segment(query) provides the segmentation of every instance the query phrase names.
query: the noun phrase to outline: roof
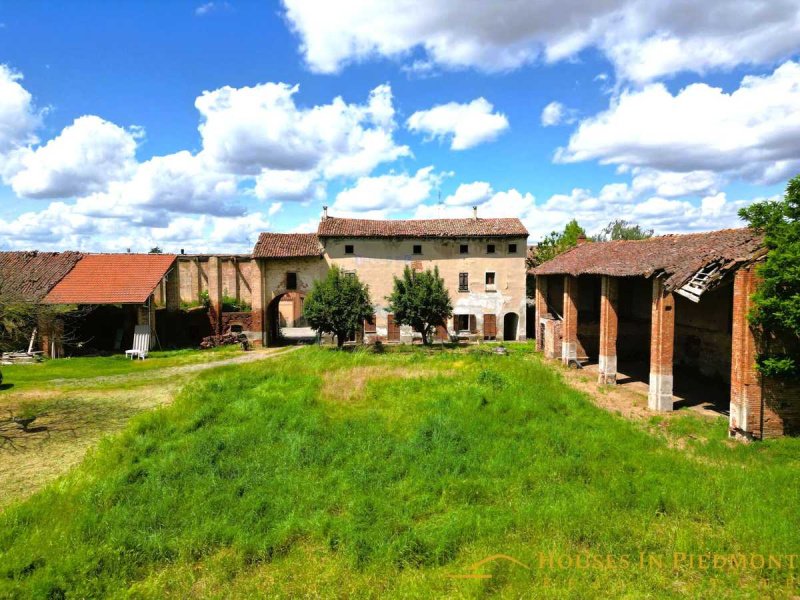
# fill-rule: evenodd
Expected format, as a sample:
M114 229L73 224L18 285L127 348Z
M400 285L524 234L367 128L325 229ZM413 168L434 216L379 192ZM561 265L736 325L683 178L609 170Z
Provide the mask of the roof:
M141 304L145 302L175 261L177 255L167 254L86 254L62 280L49 292L44 301L48 304Z
M320 222L317 233L320 238L329 237L377 238L382 237L405 238L497 237L528 237L528 231L518 218L479 218L404 220L373 220L327 217Z
M273 233L261 233L253 251L253 258L281 258L304 257L315 257L322 256L323 250L316 234L303 234L297 233L293 234Z
M765 252L762 235L750 228L739 228L700 233L659 236L643 240L630 241L586 242L571 249L531 270L534 275L572 275L649 276L656 275L664 277L665 290L671 291L682 287L699 272L710 265L718 264L723 272L753 261Z
M29 301L38 302L73 268L83 255L74 251L57 252L22 251L24 252L0 252L0 282L4 289L12 290L19 294L21 298Z

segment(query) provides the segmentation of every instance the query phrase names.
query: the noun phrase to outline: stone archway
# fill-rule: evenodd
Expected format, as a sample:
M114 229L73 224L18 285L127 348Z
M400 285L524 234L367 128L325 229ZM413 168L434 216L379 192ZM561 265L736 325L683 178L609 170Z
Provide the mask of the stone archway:
M515 341L517 338L517 333L519 321L519 317L515 312L505 313L503 324L503 339L506 341Z

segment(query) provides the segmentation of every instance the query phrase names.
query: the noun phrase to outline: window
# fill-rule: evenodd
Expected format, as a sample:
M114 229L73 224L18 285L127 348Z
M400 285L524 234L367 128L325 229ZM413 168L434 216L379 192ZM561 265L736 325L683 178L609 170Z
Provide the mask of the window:
M461 244L460 247L460 254L468 254L468 244Z
M508 248L508 252L511 254L515 254L517 251L517 244L509 244Z
M465 315L454 315L454 323L456 331L469 331L470 327L470 322L469 315L463 314Z
M287 272L286 279L286 289L291 290L297 290L297 273L293 272Z
M495 291L496 287L495 286L495 272L486 272L485 279L486 291Z
M356 272L354 271L344 271L343 273L345 277L351 278L355 278L356 276Z
M354 246L352 245L345 245L345 254L354 254Z
M420 245L413 245L413 254L417 255L422 254L422 246Z
M459 273L459 292L469 292L468 273Z
M364 333L376 333L376 317L373 313L373 315L364 321Z
M488 244L487 247L487 254L494 254L495 252L495 245L493 244Z

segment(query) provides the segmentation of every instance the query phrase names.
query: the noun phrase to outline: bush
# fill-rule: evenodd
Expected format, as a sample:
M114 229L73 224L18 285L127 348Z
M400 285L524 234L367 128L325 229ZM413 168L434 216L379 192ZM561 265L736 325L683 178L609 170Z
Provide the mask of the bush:
M250 342L244 333L227 333L225 334L208 336L203 339L200 344L200 349L208 349L220 346L227 345L241 344L243 350L247 350L250 349Z

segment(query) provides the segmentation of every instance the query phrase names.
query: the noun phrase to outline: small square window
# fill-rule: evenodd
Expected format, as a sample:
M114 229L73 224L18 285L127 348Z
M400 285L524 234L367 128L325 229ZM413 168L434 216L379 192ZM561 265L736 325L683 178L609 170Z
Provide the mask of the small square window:
M291 290L297 290L297 273L293 272L288 272L286 276L286 289Z
M487 254L494 254L496 250L494 244L488 244L487 247Z
M354 246L352 245L345 245L345 254L354 254Z
M422 254L422 246L420 245L413 245L413 254L418 255L418 254Z
M355 278L356 276L356 275L355 271L344 271L344 276L350 278Z
M517 251L517 244L509 244L508 248L508 252L511 254L515 254Z
M456 331L469 331L470 327L469 326L469 320L470 322L469 315L455 315L454 320L454 324Z
M490 288L494 288L495 284L495 273L493 272L486 272L485 277L485 283L487 287L487 289Z
M468 254L468 245L466 244L461 244L460 247L460 254Z
M459 292L469 292L468 273L459 273Z

